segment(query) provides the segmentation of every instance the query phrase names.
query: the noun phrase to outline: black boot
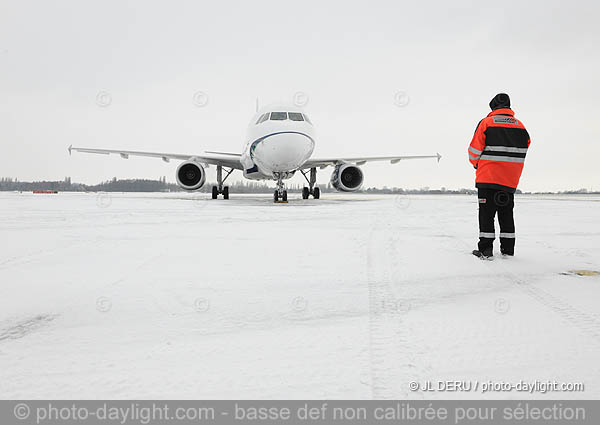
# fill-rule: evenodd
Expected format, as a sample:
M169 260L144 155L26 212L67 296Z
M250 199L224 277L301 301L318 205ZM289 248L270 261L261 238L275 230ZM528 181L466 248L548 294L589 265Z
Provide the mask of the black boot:
M481 251L477 250L473 250L472 253L474 255L478 257L483 259L488 258L492 258L493 256L493 252L492 248L491 248Z
M514 256L514 251L512 251L506 250L501 248L501 254L504 256L512 256L510 257Z

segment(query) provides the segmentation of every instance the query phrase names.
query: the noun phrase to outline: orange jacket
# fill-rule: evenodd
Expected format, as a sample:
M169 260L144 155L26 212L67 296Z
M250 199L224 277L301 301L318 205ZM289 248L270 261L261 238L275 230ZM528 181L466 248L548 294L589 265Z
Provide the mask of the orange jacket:
M499 189L514 193L518 185L523 168L526 154L530 144L530 137L522 122L514 118L514 112L508 108L501 108L493 111L479 123L468 150L469 160L476 169L476 188L490 188Z

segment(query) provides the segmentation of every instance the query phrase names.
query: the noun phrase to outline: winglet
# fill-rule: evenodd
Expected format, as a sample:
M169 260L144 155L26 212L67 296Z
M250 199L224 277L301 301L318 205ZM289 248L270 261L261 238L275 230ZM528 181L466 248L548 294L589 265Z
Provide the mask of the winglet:
M71 144L68 149L69 153L70 157L72 153L72 144Z
M437 157L437 162L439 163L441 159L442 156L438 153L436 153Z

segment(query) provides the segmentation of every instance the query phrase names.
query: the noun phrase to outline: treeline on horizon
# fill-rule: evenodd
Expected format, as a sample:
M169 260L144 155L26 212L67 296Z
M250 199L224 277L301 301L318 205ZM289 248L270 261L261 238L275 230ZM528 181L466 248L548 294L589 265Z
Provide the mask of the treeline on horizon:
M167 182L164 176L157 180L143 179L126 179L120 180L116 178L94 185L89 185L72 182L70 177L66 177L63 181L49 181L25 182L8 177L0 178L0 191L26 191L43 190L63 192L180 192L185 191L176 184ZM358 193L405 194L477 194L476 189L447 189L443 187L439 189L431 189L427 187L418 189L390 188L386 187L380 188L371 187L362 189ZM228 183L231 193L271 193L275 187L265 182L246 181ZM598 191L590 191L583 189L554 192L524 192L535 194L600 194ZM304 185L296 183L286 185L288 192L301 192ZM318 185L323 192L335 192L336 190L328 183ZM210 193L214 183L207 182L198 192ZM519 189L516 193L523 193Z

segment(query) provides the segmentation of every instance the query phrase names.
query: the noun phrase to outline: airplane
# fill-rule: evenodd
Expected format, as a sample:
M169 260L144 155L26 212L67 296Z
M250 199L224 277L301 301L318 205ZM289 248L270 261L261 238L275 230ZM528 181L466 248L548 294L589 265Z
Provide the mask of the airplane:
M184 161L176 168L176 182L185 191L194 191L200 189L206 181L206 169L211 165L216 166L217 185L212 187L212 199L217 199L220 194L225 199L229 199L229 187L223 185L234 170L240 170L245 178L253 180L274 180L277 185L273 195L274 202L287 202L287 192L284 181L292 177L298 171L302 174L308 185L303 188L302 198L307 199L311 196L315 199L320 199L320 190L316 183L317 168L324 169L330 166L335 168L329 180L335 189L342 192L354 192L361 188L363 181L363 173L360 166L373 161L389 161L393 165L402 160L436 158L439 162L441 155L386 156L364 157L345 157L311 158L316 140L314 125L302 107L291 104L273 104L258 108L248 126L245 147L241 153L206 151L202 154L179 154L90 148L68 146L69 155L75 152L99 154L118 154L126 160L131 156L141 156L159 158L166 162L173 160Z

